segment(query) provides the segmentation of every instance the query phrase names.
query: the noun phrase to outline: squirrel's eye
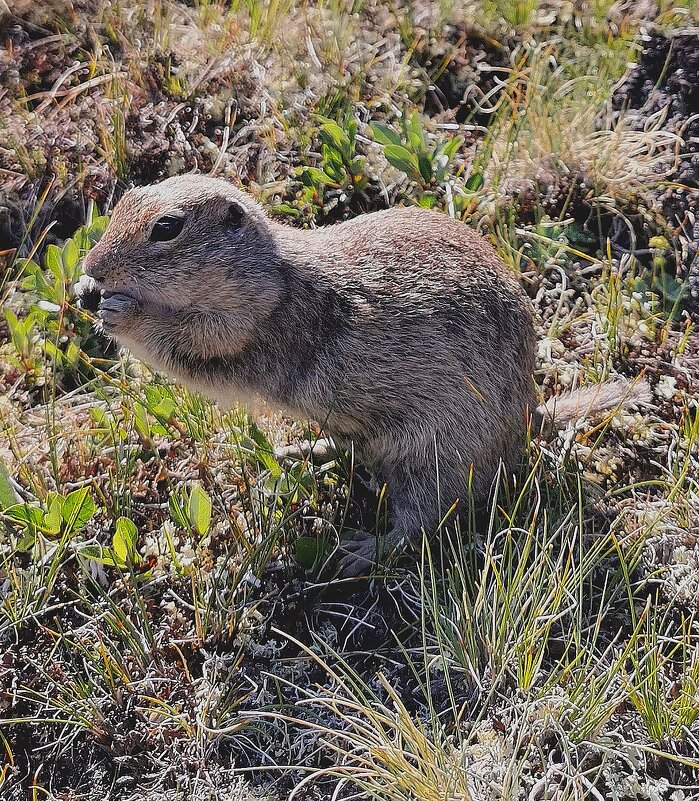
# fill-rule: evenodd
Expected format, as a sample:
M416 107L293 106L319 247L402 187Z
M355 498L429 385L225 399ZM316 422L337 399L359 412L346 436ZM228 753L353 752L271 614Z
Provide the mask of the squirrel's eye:
M150 240L156 242L174 240L181 232L184 225L184 218L176 216L167 215L158 219L154 224L150 234Z

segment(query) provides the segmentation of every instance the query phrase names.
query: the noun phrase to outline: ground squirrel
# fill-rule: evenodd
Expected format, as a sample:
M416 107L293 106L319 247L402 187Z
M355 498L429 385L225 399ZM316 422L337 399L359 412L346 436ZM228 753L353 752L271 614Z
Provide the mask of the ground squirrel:
M537 408L533 379L535 336L529 300L488 241L469 227L442 214L415 208L392 208L318 230L298 230L270 219L256 201L224 180L188 174L127 192L116 206L104 236L88 254L83 268L102 292L99 314L104 330L153 367L227 405L256 396L303 419L317 420L340 447L352 446L359 460L387 485L391 506L390 527L381 549L387 552L437 525L453 504L466 504L469 488L475 500L486 500L500 463L512 470L521 457L527 426L551 414L554 403ZM634 392L627 383L617 382L556 399L556 415L561 424L589 408L595 411L612 407ZM378 550L374 536L342 543L341 569L348 576L370 567Z

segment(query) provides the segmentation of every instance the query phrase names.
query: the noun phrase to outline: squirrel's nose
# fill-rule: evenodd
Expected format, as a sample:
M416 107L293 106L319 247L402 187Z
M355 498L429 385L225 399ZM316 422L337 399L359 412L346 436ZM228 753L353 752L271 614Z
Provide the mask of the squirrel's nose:
M83 269L84 273L99 282L103 281L106 274L105 266L103 262L99 257L99 253L94 248L88 252L83 262Z

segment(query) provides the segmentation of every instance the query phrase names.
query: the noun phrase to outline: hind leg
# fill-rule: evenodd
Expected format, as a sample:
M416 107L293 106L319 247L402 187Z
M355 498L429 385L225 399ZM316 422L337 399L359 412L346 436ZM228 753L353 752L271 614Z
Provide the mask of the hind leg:
M384 471L392 506L389 531L383 537L363 532L352 540L342 543L340 549L342 555L339 564L341 575L349 577L367 572L385 558L393 553L404 550L408 544L418 542L423 528L429 534L435 531L442 518L457 499L459 486L466 485L458 469L440 469L438 490L435 464L426 461L408 468L399 465Z

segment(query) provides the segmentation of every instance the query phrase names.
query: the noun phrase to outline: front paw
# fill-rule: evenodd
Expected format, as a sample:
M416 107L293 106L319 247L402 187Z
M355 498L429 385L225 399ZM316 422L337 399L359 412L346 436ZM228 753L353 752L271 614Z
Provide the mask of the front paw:
M104 293L99 306L98 317L101 322L102 331L107 335L114 336L127 331L133 326L140 309L138 301L130 296L117 293Z
M88 275L82 275L79 280L75 283L74 290L78 306L82 310L93 313L97 312L102 295L101 291L96 281Z

